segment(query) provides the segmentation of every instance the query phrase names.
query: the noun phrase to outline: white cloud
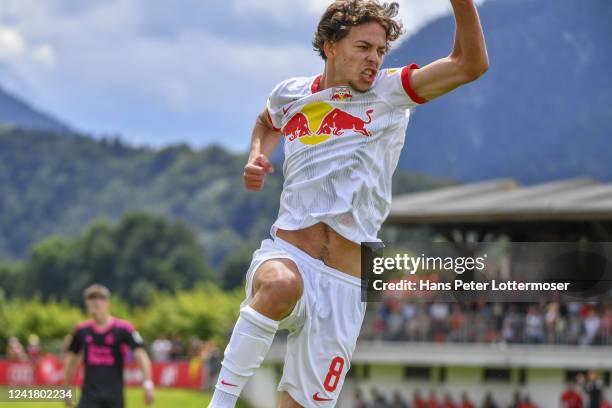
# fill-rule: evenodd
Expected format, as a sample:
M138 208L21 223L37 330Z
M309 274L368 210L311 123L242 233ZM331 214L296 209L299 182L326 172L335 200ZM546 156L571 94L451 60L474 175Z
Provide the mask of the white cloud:
M0 59L8 59L13 58L20 55L24 53L25 49L25 44L23 39L19 32L13 29L9 28L0 27Z
M277 22L282 25L296 24L294 16L320 16L331 3L330 0L291 1L281 0L233 0L233 7L236 13L243 15L265 15L274 17ZM393 0L399 3L399 17L403 23L407 34L401 39L404 40L417 32L431 21L449 14L452 10L449 0ZM475 0L478 6L487 0Z
M56 64L56 57L53 48L48 44L31 45L26 42L22 34L16 28L0 27L0 61L10 64L29 64L33 62L38 66L54 67Z
M397 43L400 43L416 33L426 25L432 21L453 13L449 0L396 0L400 5L399 15L406 31L406 35ZM480 5L487 0L475 0L476 5Z
M57 62L55 52L51 46L47 44L42 45L38 46L33 49L31 54L33 59L38 62L48 67L55 67Z
M320 16L324 10L328 7L331 2L327 0L293 1L279 0L268 0L264 1L258 0L233 0L232 9L239 15L272 16L280 26L291 26L303 22L304 17ZM295 19L300 17L300 21Z

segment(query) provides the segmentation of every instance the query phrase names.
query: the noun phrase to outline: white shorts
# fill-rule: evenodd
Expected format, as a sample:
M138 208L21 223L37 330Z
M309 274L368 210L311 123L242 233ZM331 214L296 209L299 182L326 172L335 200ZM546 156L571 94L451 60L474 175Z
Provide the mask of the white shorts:
M356 344L366 309L366 303L361 301L361 279L332 268L279 238L262 240L261 247L254 252L252 261L246 276L246 298L242 305L248 304L252 296L252 282L255 272L264 261L277 258L289 258L296 264L305 284L303 294L291 314L280 322L279 329L289 329L283 373L278 390L287 391L292 398L304 407L334 407L344 382L345 376L350 367L350 360Z

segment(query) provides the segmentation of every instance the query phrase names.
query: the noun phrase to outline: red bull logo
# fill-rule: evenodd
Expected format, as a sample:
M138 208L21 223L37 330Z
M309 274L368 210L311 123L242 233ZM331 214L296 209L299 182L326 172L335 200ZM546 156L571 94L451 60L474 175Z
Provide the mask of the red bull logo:
M366 111L367 121L361 118L350 114L325 102L316 102L307 105L302 108L300 112L295 113L283 127L282 132L289 142L297 139L301 142L307 145L315 145L326 141L333 136L341 136L348 132L354 132L366 136L371 136L371 133L365 128L371 121L372 108Z
M336 87L332 88L332 95L331 100L334 101L343 101L351 99L352 97L351 91L349 87L343 87Z

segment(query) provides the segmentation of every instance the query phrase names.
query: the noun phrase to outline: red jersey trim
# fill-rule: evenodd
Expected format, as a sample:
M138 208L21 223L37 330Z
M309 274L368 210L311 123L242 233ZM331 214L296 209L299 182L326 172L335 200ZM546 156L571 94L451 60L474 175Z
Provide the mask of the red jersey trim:
M276 127L275 126L273 120L272 122L272 118L268 109L266 109L266 114L271 125L272 125L272 129L277 132L281 131L281 129Z
M411 85L410 80L411 72L415 69L419 69L419 66L416 64L411 64L411 65L404 67L401 73L401 77L402 85L404 89L407 94L412 100L418 104L423 104L429 101L419 96L414 90Z
M311 93L314 94L320 91L320 83L322 79L322 75L318 75L314 80L312 83L311 88Z

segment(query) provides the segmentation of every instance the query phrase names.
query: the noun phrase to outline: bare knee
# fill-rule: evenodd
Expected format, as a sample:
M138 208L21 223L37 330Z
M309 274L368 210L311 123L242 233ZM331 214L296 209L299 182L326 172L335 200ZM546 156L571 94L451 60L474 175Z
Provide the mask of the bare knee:
M287 259L265 261L259 268L254 276L253 289L255 294L251 303L251 307L263 314L275 320L280 320L288 315L301 297L303 292L303 281L295 263Z

